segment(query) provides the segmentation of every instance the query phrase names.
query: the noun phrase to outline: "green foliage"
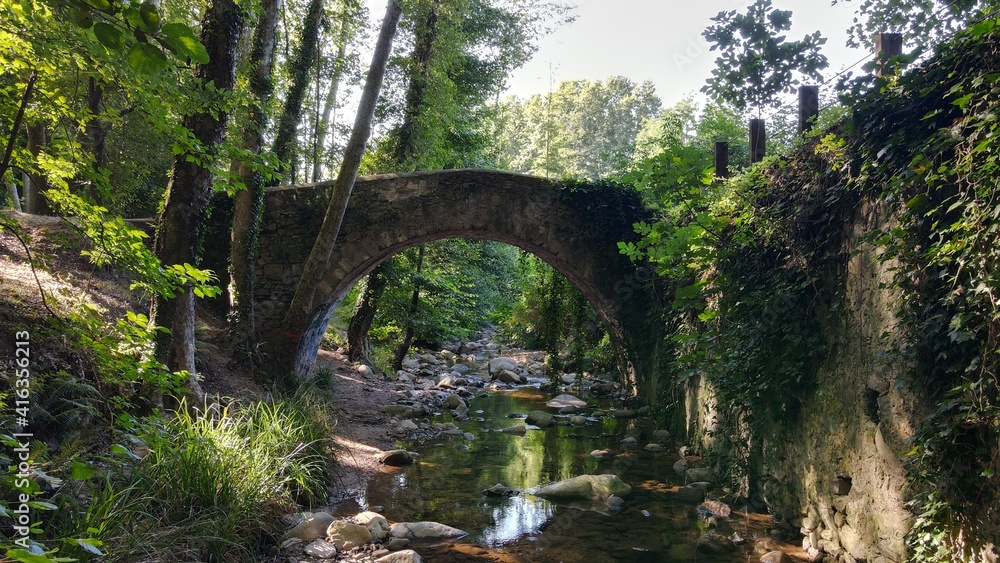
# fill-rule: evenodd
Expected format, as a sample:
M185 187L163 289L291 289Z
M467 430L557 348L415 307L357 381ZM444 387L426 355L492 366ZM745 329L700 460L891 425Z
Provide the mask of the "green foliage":
M984 14L993 13L1000 5L994 0L863 0L855 6L856 17L850 29L848 45L853 47L870 46L877 33L902 33L907 46L919 51L932 47L953 32L981 19ZM834 4L846 0L834 0Z
M147 454L139 461L133 461L127 477L110 477L100 481L80 525L94 528L104 544L110 561L132 561L155 552L161 561L184 561L192 557L207 561L228 561L234 557L253 558L264 540L279 531L279 517L294 507L294 501L324 500L328 481L327 438L330 417L317 399L305 392L292 399L270 403L263 402L207 408L204 414L196 415L182 407L173 419L160 424L136 420L125 421Z
M783 33L791 28L791 11L772 9L771 0L756 0L743 14L735 11L721 12L711 20L716 24L706 29L703 34L712 45L711 49L721 52L708 83L702 90L714 99L726 101L739 110L756 109L759 114L763 108L776 106L779 93L793 92L798 83L797 74L819 81L819 71L828 66L827 58L818 51L826 41L818 31L798 41L786 41Z
M874 233L871 240L886 250L879 259L895 268L894 286L901 294L899 314L906 329L900 352L915 365L914 377L906 383L927 397L926 404L935 406L921 423L909 454L908 469L913 495L910 507L917 516L908 538L915 559L979 561L982 538L974 531L990 513L982 507L994 504L999 492L994 477L999 465L995 430L1000 424L1000 387L997 382L998 352L1000 281L997 277L998 237L997 171L999 166L996 73L1000 59L1000 20L988 19L970 26L919 70L883 84L881 95L863 99L855 111L856 140L851 148L854 185L868 189L899 215L899 224Z
M573 80L561 82L553 92L547 95L535 95L525 100L510 98L498 104L496 110L497 168L555 178L602 179L620 174L632 159L637 137L645 122L658 114L660 103L650 82L635 83L625 77L613 76L604 81Z

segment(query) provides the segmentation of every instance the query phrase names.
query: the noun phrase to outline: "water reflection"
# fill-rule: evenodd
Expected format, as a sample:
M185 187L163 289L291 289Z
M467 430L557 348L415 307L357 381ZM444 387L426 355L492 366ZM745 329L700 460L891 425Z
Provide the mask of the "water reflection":
M682 480L671 468L678 455L670 451L656 453L622 447L619 442L626 432L640 435L640 444L645 444L651 432L634 420L618 420L608 417L584 426L561 425L543 430L530 430L523 436L504 434L501 429L524 423L523 419L507 418L508 413L526 413L543 407L547 397L536 389L526 388L472 399L469 411L482 410L481 420L456 421L462 431L474 433L477 439L443 438L424 443L403 442L399 446L421 453L420 462L400 472L377 475L359 498L359 504L384 507L383 514L392 521L433 520L469 531L466 541L492 548L507 546L531 553L531 561L589 560L592 552L614 549L609 561L667 560L694 560L694 543L704 528L692 505L676 503L669 490ZM634 488L620 513L610 513L605 505L554 503L526 494L503 498L487 497L482 491L498 483L519 491L581 474L616 473ZM590 455L596 449L608 449L617 454L601 458ZM734 529L730 523L722 523L720 532L731 533ZM719 560L740 561L739 554ZM441 415L438 421L450 421L449 415Z

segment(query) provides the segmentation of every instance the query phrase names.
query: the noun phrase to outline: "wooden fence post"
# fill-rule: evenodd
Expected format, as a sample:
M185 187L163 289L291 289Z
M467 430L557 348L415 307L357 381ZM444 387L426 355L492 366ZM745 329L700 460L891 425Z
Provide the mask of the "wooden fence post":
M798 121L798 130L800 135L806 132L812 128L818 116L819 110L819 86L800 86L798 92L799 96Z
M715 175L720 178L725 178L729 177L729 143L724 141L715 141L714 161Z
M761 161L766 154L766 143L765 120L756 118L750 120L749 125L750 163L752 164Z
M898 56L902 54L903 40L902 34L894 33L881 33L876 35L875 40L875 46L877 66L877 76L882 76L893 56Z

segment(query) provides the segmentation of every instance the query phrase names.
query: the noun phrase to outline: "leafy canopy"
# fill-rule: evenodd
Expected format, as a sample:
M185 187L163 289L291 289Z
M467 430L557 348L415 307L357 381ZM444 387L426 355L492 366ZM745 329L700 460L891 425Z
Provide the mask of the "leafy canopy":
M791 28L791 11L773 9L770 0L756 0L743 14L736 11L723 11L711 20L716 23L703 31L703 36L712 44L711 49L720 51L712 76L701 90L717 101L726 101L739 110L754 108L759 112L766 107L776 107L778 94L792 92L799 83L799 75L818 81L821 77L819 71L829 66L827 59L819 50L826 41L818 31L797 41L787 41L783 33Z

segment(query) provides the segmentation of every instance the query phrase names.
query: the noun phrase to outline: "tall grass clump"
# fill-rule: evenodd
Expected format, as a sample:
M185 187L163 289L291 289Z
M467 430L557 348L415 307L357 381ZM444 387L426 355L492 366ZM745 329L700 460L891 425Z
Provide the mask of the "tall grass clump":
M214 407L195 414L183 404L161 430L140 436L149 446L148 452L120 482L108 482L94 496L88 508L85 526L97 529L110 561L249 561L258 558L264 545L281 531L280 516L296 510L299 502L306 504L325 499L332 461L327 439L330 421L320 400L302 392L291 399Z

